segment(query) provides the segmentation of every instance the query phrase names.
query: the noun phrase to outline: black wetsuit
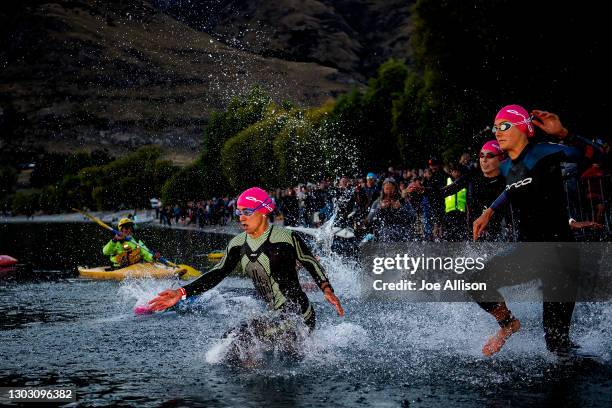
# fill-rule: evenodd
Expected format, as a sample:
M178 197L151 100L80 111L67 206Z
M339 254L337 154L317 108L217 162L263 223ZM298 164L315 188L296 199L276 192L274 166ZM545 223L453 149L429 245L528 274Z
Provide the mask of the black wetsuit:
M575 148L555 143L529 143L515 160L505 160L499 168L505 179L506 189L491 206L496 212L509 202L512 206L515 226L518 232L519 242L570 242L574 240L568 222L569 218L561 172L561 162L579 162L593 150L584 139L574 138L574 144L580 148L584 147L585 155ZM569 331L575 302L566 301L562 302L544 301L543 308L543 321L547 348L552 351L566 350L570 346ZM558 251L557 256L564 257L567 261L558 272L555 279L543 280L545 300L553 286L562 286L570 279L577 262L577 255L573 257ZM510 264L521 259L520 252L511 252L492 259L490 265L482 270L485 282L487 270L493 270L495 264ZM478 301L485 294L476 292L473 296L482 308L490 312L503 302L503 298L496 288L488 291L489 300L492 291L496 292L499 302L488 302ZM521 268L509 268L516 272L506 274L499 282L504 281L508 284L516 284L521 277Z
M216 286L240 263L242 268L251 278L256 289L258 296L265 300L270 309L279 311L281 315L301 315L307 326L313 329L315 325L315 314L312 306L300 285L296 268L296 260L308 270L318 286L322 289L329 287L333 290L323 269L304 242L295 232L282 227L271 225L262 236L254 240L244 232L233 238L228 244L225 257L214 267L198 279L184 287L187 296L197 295Z

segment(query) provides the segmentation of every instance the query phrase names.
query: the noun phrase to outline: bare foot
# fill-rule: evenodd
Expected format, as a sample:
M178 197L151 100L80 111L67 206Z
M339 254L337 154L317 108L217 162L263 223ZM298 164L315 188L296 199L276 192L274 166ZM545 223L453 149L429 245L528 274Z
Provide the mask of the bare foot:
M500 351L503 346L510 336L515 333L520 329L520 324L519 320L515 319L507 325L500 329L495 335L488 339L487 343L483 347L482 351L485 356L491 356L496 353Z

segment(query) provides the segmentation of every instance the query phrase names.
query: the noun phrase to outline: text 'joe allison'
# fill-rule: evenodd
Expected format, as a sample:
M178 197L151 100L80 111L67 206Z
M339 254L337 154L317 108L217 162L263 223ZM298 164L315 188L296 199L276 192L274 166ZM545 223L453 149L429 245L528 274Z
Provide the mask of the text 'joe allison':
M388 270L402 271L414 275L418 270L441 271L452 271L458 274L462 274L466 271L475 270L482 270L484 267L484 258L458 257L427 257L423 255L417 257L409 256L407 253L402 255L398 254L394 257L377 257L373 258L372 273L379 275ZM382 280L375 280L373 283L374 290L381 291L389 290L394 291L475 291L486 290L486 283L482 282L469 282L459 279L448 279L444 283L436 282L431 282L424 279L418 280L411 280L404 279L394 282L385 282Z

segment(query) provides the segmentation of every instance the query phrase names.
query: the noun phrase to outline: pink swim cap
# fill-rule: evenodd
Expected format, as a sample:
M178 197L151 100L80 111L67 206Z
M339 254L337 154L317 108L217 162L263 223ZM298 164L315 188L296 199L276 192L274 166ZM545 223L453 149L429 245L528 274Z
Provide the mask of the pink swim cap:
M488 141L482 146L481 151L488 151L492 152L497 155L503 155L504 153L503 151L496 140L491 140L489 141Z
M529 113L524 108L519 105L507 105L500 110L497 114L494 121L501 119L506 120L515 125L515 126L529 137L533 137L535 133L533 125L532 125Z
M256 212L267 214L273 212L275 208L275 205L273 201L268 195L265 190L258 187L253 187L242 192L238 198L237 202L237 206L241 206L252 209L257 208Z

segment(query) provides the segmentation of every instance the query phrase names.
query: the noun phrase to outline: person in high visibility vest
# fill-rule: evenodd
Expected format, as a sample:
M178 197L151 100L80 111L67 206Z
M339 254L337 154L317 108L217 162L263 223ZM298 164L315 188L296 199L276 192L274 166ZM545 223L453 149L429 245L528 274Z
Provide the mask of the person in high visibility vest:
M467 189L463 188L455 193L445 197L444 239L451 242L456 242L468 240L469 227L468 229L466 212L467 204ZM450 166L451 177L447 177L447 185L450 185L462 175L460 166L455 165Z
M466 212L467 192L467 188L464 188L455 193L445 197L445 213L449 213L454 211ZM459 176L453 178L448 176L447 180L447 186L452 184ZM458 171L453 170L452 172L456 174Z

